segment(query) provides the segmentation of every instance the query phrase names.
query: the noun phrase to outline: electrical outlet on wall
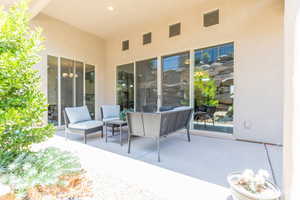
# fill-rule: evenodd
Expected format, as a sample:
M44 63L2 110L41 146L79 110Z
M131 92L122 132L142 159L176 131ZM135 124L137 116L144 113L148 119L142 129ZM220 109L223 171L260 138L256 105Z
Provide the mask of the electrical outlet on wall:
M245 129L251 129L252 125L253 124L249 121L245 120L243 124Z

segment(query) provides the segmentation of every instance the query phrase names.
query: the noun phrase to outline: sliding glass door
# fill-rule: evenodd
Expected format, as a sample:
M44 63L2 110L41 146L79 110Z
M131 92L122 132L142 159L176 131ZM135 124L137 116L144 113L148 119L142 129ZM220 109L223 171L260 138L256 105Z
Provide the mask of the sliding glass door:
M83 106L84 104L84 64L83 62L75 61L75 72L74 76L75 82L75 105L78 106Z
M59 118L58 115L58 66L58 58L53 56L48 56L47 61L48 62L47 69L48 80L47 84L48 108L48 122L54 124L54 125L58 125Z
M186 53L181 53L169 56L162 57L162 106L174 107L177 106L189 106L190 80L189 75L190 71L189 66L190 66L189 61L189 52L184 52Z
M201 130L214 131L228 133L233 133L233 117L234 83L234 46L232 42L228 44L220 45L212 47L201 49L195 51L194 85L194 104L195 110L194 125L194 129Z
M61 58L61 75L60 73L61 81L61 96L60 100L61 104L61 120L62 118L61 124L64 124L63 116L63 112L66 106L67 107L71 107L75 106L74 98L75 94L74 76L75 72L74 67L74 61L69 59L63 58Z
M87 105L93 118L95 117L95 67L92 65L86 65L82 62L71 59L59 57L51 56L49 55L47 59L48 61L48 105L48 122L53 124L57 126L64 125L64 121L63 112L66 107L80 106Z
M87 64L85 66L85 102L88 108L91 115L92 119L95 119L95 66Z
M158 98L157 91L157 59L155 58L156 59L152 59L136 62L136 75L135 73L136 79L136 111L153 112L157 111L157 100L158 102L157 96Z
M134 65L132 62L131 64L127 64L118 66L117 69L117 104L121 106L121 110L128 109L134 109Z
M161 110L169 110L175 107L182 106L194 106L194 113L191 124L193 129L212 132L233 133L234 97L234 43L228 43L220 45L154 58L123 65L117 66L117 102L121 107L121 109L134 109L138 112L156 112L159 105ZM191 55L193 63L189 63Z

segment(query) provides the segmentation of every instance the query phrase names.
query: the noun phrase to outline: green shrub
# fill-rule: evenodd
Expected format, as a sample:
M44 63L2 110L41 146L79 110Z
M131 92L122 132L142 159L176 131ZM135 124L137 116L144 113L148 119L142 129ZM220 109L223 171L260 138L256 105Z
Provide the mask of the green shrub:
M209 73L207 71L201 70L197 70L195 71L194 80L195 96L196 102L195 102L197 106L205 105L210 106L218 106L219 102L217 98L217 88L216 81L210 77Z
M24 198L27 194L28 190L36 186L45 186L58 184L62 185L66 183L60 181L59 177L68 174L76 173L81 171L81 166L78 158L72 155L71 153L62 151L56 148L48 148L38 152L27 152L19 154L8 166L4 167L0 167L0 180L3 184L7 184L12 188L19 198Z
M131 109L123 109L120 113L120 117L119 115L120 119L121 120L126 121L126 116L128 112L132 112L135 110Z
M42 49L41 40L41 29L32 29L29 27L28 2L27 0L23 0L13 6L7 11L0 9L0 152L0 156L8 152L18 154L29 149L31 144L41 142L48 138L54 134L54 128L50 125L43 125L42 120L43 113L47 110L46 100L40 89L40 81L39 72L32 68L40 62L40 58L39 53Z

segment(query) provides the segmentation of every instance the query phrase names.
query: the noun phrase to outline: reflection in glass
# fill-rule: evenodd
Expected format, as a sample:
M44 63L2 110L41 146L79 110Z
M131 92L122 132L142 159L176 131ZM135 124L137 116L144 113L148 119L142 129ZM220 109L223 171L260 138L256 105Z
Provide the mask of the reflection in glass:
M61 124L64 124L63 112L66 106L67 107L73 107L74 105L74 78L75 74L74 67L74 61L69 59L63 58L61 58L61 116Z
M85 98L86 104L91 115L92 119L95 119L95 66L87 64L85 66Z
M75 73L74 77L76 81L76 106L83 106L83 70L84 66L83 62L75 61Z
M47 84L48 108L48 122L53 124L54 125L58 125L58 58L53 56L48 56L47 59L48 66L47 68L48 80Z
M126 109L134 109L134 64L128 64L124 65L121 65L117 67L117 104L120 105L121 109L121 110Z
M189 52L185 52L187 53L183 53L165 57L163 57L162 62L162 106L185 106L189 105L189 81L190 83L189 74Z
M234 88L234 81L233 77L234 69L234 47L233 43L231 43L203 49L195 51L194 89L194 95L195 97L194 102L195 106L194 129L233 133L233 110Z
M153 112L157 111L157 60L156 58L154 59L147 60L143 61L140 61L136 63L136 110L139 111L149 112Z

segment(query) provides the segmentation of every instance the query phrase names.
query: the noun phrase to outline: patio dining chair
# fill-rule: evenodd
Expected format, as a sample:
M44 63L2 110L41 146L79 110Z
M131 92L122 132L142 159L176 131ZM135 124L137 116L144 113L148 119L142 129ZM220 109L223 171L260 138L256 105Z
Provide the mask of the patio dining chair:
M108 126L112 128L112 135L114 135L114 129L116 126L112 124L106 123L107 122L115 120L119 120L120 118L120 105L102 105L100 108L100 120L105 124L103 125Z
M215 120L214 115L216 111L216 107L214 106L209 106L203 105L201 106L195 111L194 116L194 120L199 121L204 121L204 125L205 129L206 127L207 120L211 119L214 127L215 123Z
M103 122L96 120L92 120L88 110L87 106L83 106L81 107L66 107L63 112L65 124L65 137L68 138L68 134L69 132L83 134L84 136L84 142L86 145L87 141L87 135L93 133L97 133L95 132L101 131L101 137L103 137Z

